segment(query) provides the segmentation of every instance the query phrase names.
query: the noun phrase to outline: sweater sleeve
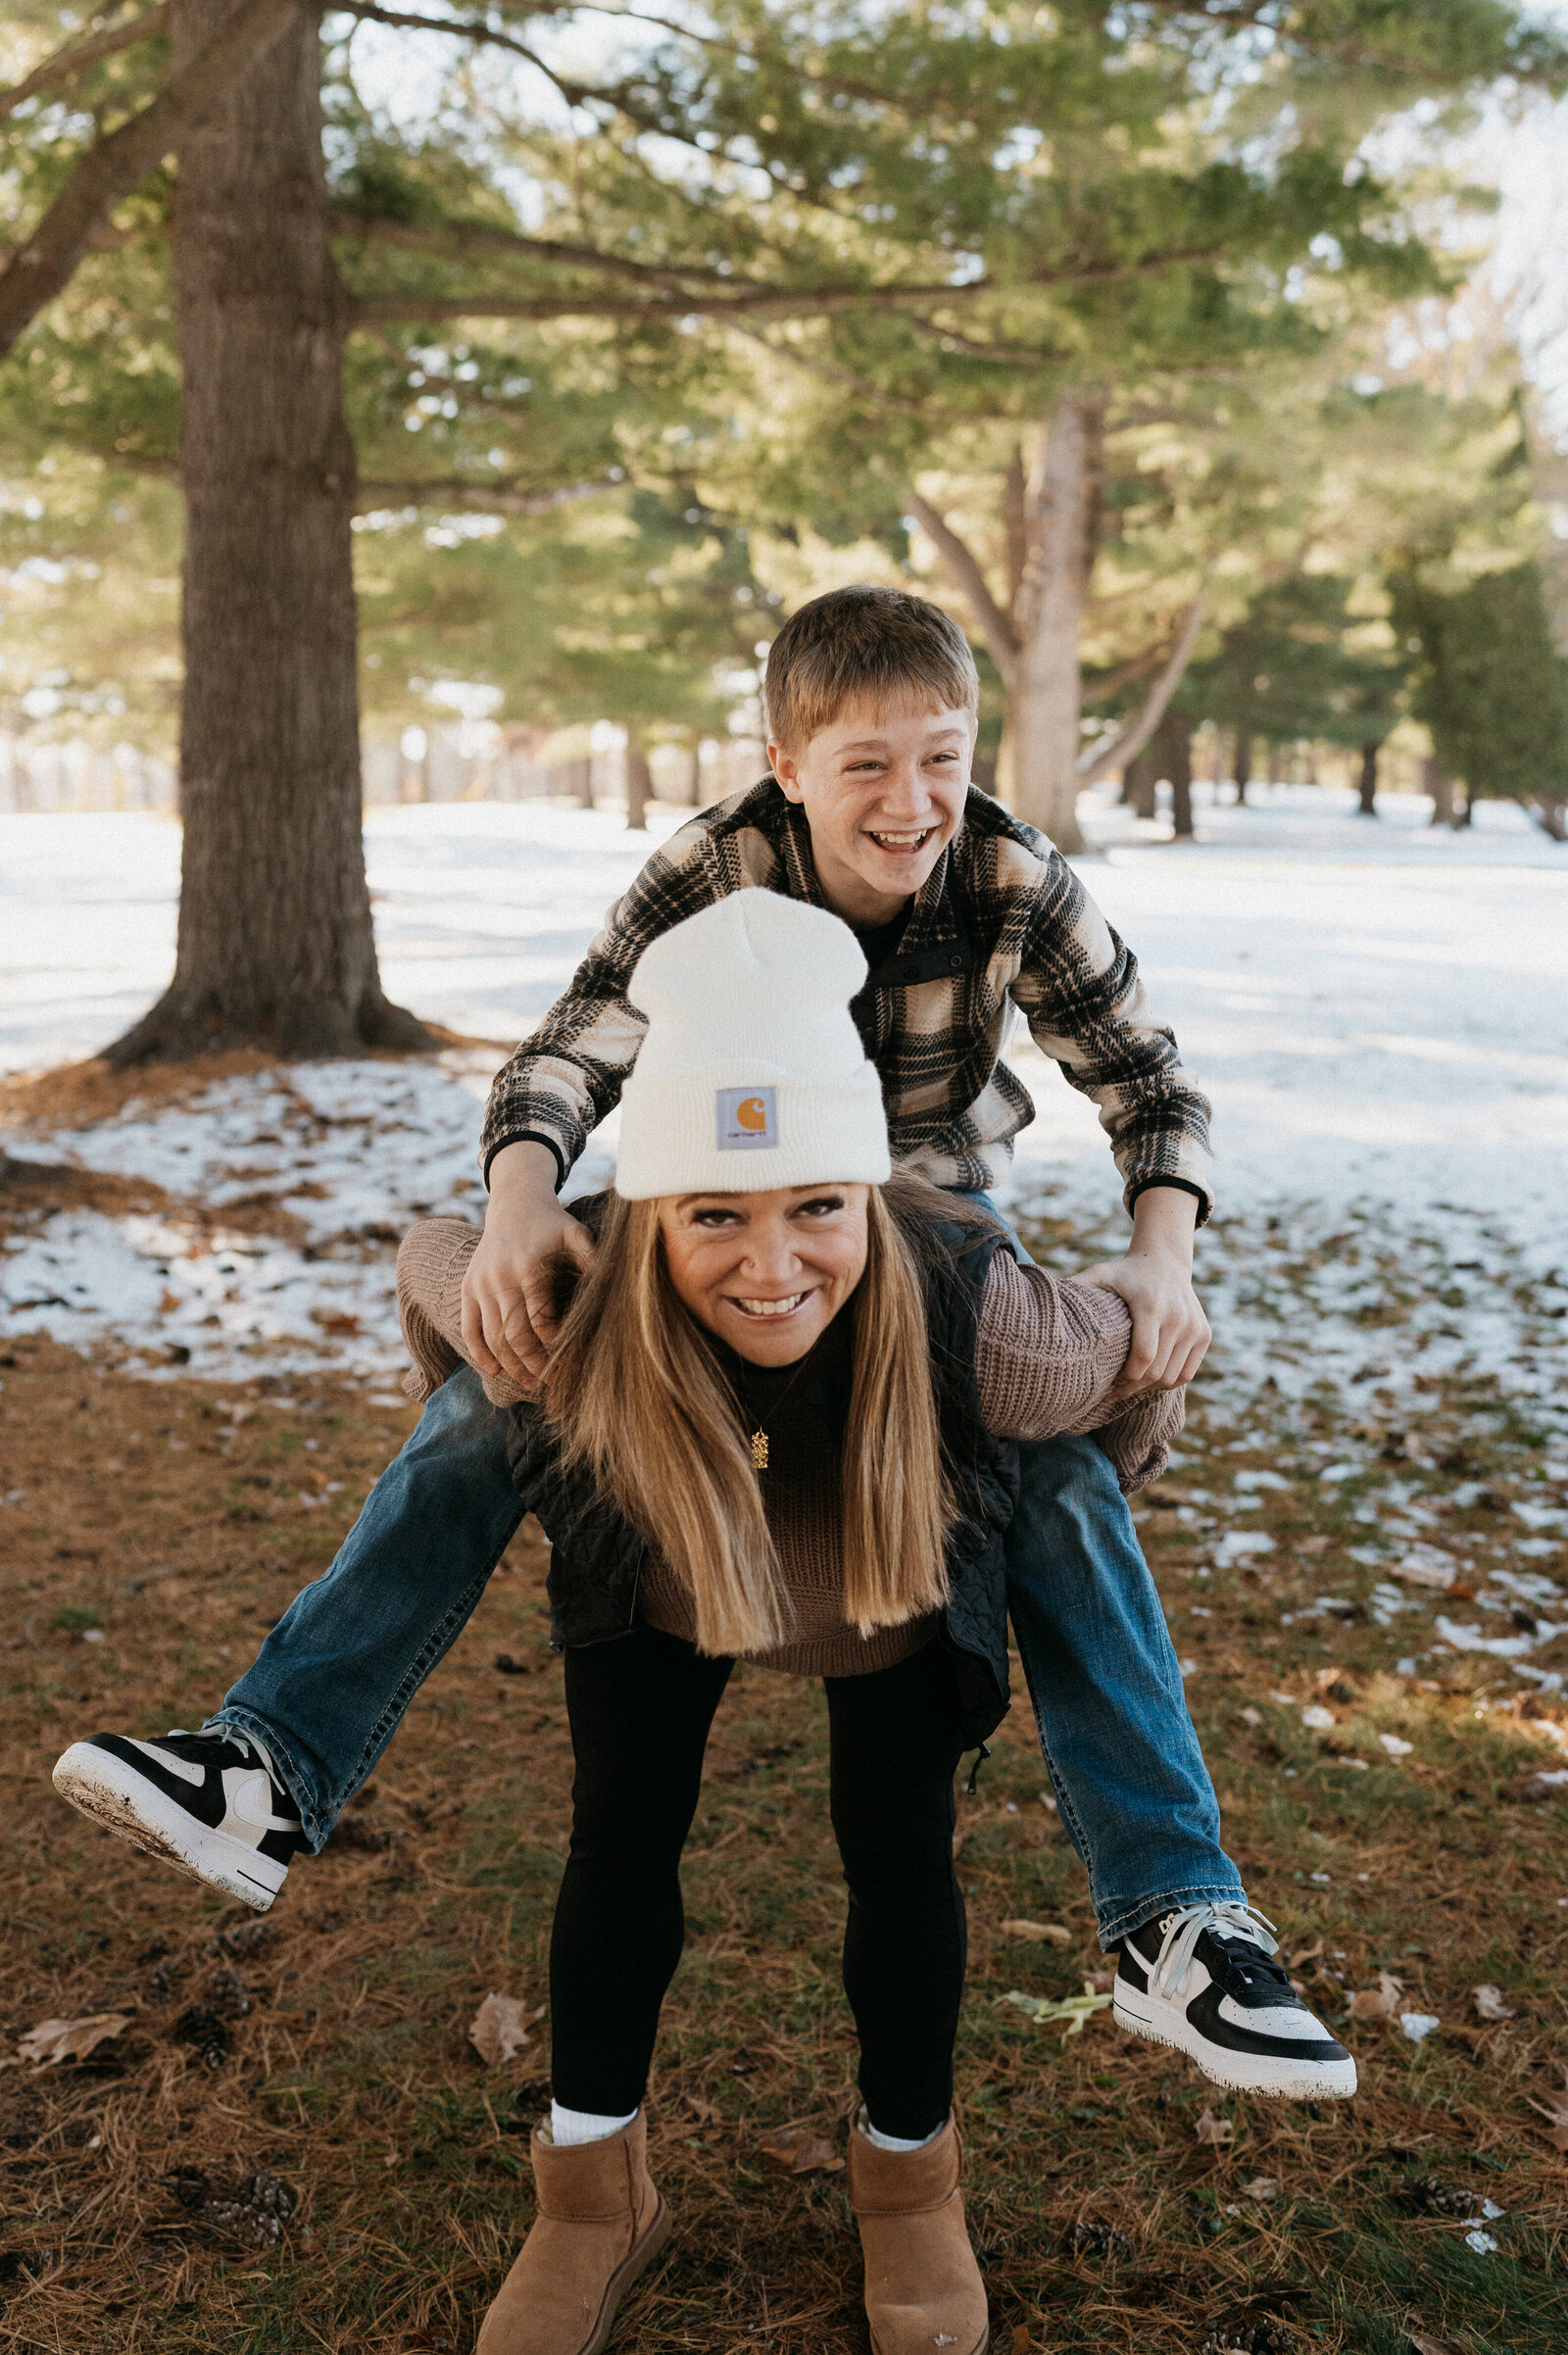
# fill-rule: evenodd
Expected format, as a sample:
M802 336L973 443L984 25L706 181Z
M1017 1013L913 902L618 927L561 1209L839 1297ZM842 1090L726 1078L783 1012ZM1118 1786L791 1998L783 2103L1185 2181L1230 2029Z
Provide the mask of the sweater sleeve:
M403 1386L409 1396L422 1403L464 1363L470 1362L464 1346L461 1325L463 1283L482 1230L453 1219L421 1220L408 1231L399 1250L396 1274L400 1324L414 1365ZM522 1402L530 1395L504 1376L480 1378L491 1404L504 1408Z
M1105 1401L1124 1364L1131 1338L1131 1313L1117 1295L1094 1285L1053 1278L1040 1268L1022 1266L1001 1250L992 1258L980 1308L976 1370L982 1413L988 1428L1000 1436L1028 1440L1091 1433L1111 1461L1124 1495L1160 1476L1184 1418L1184 1393L1151 1390L1107 1412Z

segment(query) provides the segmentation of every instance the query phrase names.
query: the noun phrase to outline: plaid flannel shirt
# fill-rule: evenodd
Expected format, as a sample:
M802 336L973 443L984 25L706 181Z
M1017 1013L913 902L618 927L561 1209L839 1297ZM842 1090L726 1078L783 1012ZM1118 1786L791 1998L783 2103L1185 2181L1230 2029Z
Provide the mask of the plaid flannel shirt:
M1095 1102L1120 1170L1127 1206L1150 1185L1173 1183L1199 1196L1200 1221L1211 1207L1207 1102L1183 1074L1173 1034L1155 1021L1134 959L1051 842L972 787L963 823L910 906L897 948L870 975L851 1010L882 1083L893 1153L943 1187L983 1192L1007 1174L1015 1136L1035 1117L1032 1101L1003 1057L1017 1013L1071 1084ZM756 885L822 906L806 817L771 778L697 815L649 859L608 917L566 991L493 1081L480 1152L484 1172L503 1146L529 1138L554 1150L564 1178L583 1150L591 1130L616 1104L647 1025L625 995L634 966L649 942L729 892Z

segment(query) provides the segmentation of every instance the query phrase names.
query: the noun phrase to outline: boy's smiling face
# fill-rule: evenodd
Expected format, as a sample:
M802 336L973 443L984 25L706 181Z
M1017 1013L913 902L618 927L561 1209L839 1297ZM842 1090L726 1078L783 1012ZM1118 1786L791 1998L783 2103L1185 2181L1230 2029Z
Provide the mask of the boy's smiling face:
M882 705L854 703L795 753L776 741L767 746L773 773L788 799L802 807L808 822L816 873L829 906L846 920L865 926L890 921L929 877L943 850L961 827L976 729L974 716L964 709L930 710L921 704Z

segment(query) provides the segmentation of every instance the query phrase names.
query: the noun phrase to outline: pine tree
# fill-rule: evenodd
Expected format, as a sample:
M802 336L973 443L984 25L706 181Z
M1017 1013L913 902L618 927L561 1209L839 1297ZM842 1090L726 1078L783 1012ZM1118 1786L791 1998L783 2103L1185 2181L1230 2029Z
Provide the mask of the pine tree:
M1411 577L1397 584L1396 611L1417 669L1412 710L1432 733L1436 758L1450 775L1462 781L1470 798L1514 799L1529 808L1552 839L1565 840L1564 811L1568 802L1568 667L1553 646L1539 564L1534 561L1483 574L1468 586L1447 595Z

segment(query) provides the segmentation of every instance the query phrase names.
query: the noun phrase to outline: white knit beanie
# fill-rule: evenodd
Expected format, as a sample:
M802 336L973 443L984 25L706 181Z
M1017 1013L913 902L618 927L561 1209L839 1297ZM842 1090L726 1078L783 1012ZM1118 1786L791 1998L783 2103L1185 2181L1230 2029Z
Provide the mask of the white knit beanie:
M848 1005L866 977L866 961L849 926L824 910L756 887L729 895L652 942L634 968L627 995L650 1024L622 1095L615 1191L631 1201L680 1194L758 1192L835 1181L882 1183L890 1176L890 1159L880 1083L862 1046Z

